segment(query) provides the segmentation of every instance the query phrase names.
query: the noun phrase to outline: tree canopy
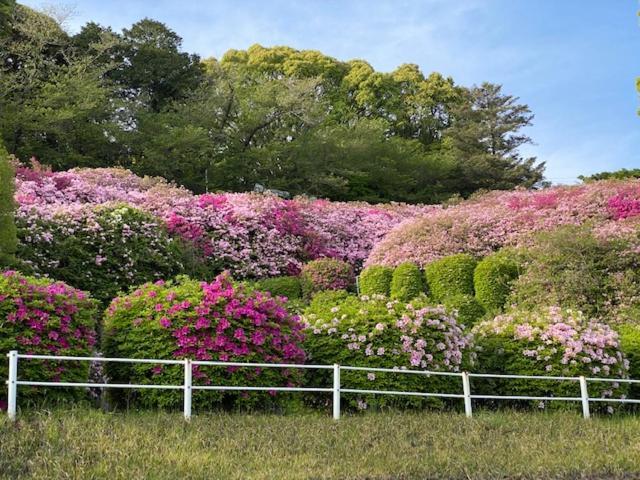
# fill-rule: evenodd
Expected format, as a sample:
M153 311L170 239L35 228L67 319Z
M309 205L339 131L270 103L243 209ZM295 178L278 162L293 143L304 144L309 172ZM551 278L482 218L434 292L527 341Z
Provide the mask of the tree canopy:
M245 50L229 50L219 59L203 59L182 50L182 38L161 22L145 18L119 32L90 21L75 35L68 34L52 17L6 0L0 0L0 84L0 134L9 152L24 160L34 157L58 170L82 166L124 166L139 174L160 175L196 191L246 191L258 184L292 193L346 200L436 202L455 195L467 196L480 189L505 189L537 186L543 179L544 164L520 155L519 148L532 140L521 131L533 121L529 108L491 83L466 88L437 72L425 75L416 64L403 64L390 73L379 72L364 60L339 61L318 51L254 45Z

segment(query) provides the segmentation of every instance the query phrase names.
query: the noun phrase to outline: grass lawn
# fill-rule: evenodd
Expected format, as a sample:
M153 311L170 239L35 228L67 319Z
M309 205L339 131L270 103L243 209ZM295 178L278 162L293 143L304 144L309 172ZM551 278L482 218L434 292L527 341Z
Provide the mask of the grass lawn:
M481 412L472 421L457 413L384 413L346 416L338 422L321 415L270 415L220 414L198 415L187 425L179 414L151 412L107 414L91 409L25 412L14 426L3 416L0 422L0 478L73 479L107 478L111 479L320 479L531 478L640 478L640 417L628 416L583 420L578 413Z

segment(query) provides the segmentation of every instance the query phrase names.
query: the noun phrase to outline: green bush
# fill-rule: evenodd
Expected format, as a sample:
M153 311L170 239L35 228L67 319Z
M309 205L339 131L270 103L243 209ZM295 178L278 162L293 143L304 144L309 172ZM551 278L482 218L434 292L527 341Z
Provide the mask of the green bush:
M410 262L406 262L396 267L393 272L390 293L391 297L404 302L407 302L425 292L425 284L423 275L418 266Z
M285 297L289 300L293 300L301 298L302 294L301 284L299 278L294 276L280 276L282 277L277 277L260 280L255 283L255 288L259 290L270 292L272 295Z
M436 301L442 301L449 296L461 294L470 295L474 295L473 278L474 272L477 262L470 254L457 254L442 258L425 266L425 274L430 293Z
M349 297L354 296L345 290L340 289L338 290L328 290L322 291L315 293L311 300L309 307L313 309L326 308L330 308Z
M352 266L348 263L337 259L329 258L322 258L311 261L303 266L300 276L303 296L308 299L312 297L317 292L325 290L337 290L341 289L348 290L352 289L355 283L355 276Z
M54 355L89 356L92 352L96 339L96 323L97 315L96 302L83 292L70 287L61 282L27 277L12 271L7 271L0 275L0 350L3 356L0 366L0 383L4 386L8 373L8 363L5 354L11 350L17 350L22 353ZM19 362L19 375L21 379L35 381L53 381L88 382L89 362L61 362L38 360L25 360ZM87 394L82 389L24 387L20 386L19 398L28 400L43 399L81 398ZM5 396L6 391L3 387L0 391L0 404Z
M15 220L15 202L14 198L15 186L15 172L7 152L0 140L0 267L7 267L15 264L15 255L17 248L18 241Z
M103 344L105 356L134 358L215 360L226 361L289 363L302 363L306 357L301 347L302 327L297 318L288 312L281 301L259 291L247 291L242 286L233 284L227 275L221 273L211 284L180 277L174 282L147 283L128 295L115 298L106 311ZM194 383L202 385L264 385L283 386L300 382L300 370L207 367L197 365L193 371ZM155 384L181 384L183 380L183 365L123 364L108 363L105 370L111 382L118 383ZM241 394L237 392L195 391L193 401L202 406L266 406L275 404L274 396L267 393ZM154 390L141 390L136 399L144 406L176 407L182 404L181 391Z
M470 355L470 337L458 326L455 315L448 313L443 306L432 307L426 304L424 297L409 304L379 296L363 297L350 296L339 302L312 304L305 312L303 319L309 324L305 340L305 348L310 363L347 365L382 368L402 368L445 371L459 371L467 366ZM341 374L342 384L345 388L426 392L460 392L460 383L457 377L434 376L426 377L422 375L344 370ZM443 401L416 397L361 395L350 395L345 398L346 405L353 409L396 407L442 406ZM330 386L332 381L330 372L322 371L309 372L308 382L313 385Z
M393 269L387 266L375 265L366 268L360 273L359 280L359 293L362 295L372 295L376 294L388 296L390 295L390 291L393 273Z
M446 298L443 303L449 311L457 311L457 315L458 323L467 327L469 327L473 325L484 316L486 312L484 308L475 297L469 295L457 294Z
M626 358L629 362L629 376L633 379L640 380L640 326L636 325L620 325L618 329L620 336L620 341L622 350ZM640 399L640 385L636 384L630 384L630 397L636 399Z
M624 378L628 376L628 364L622 353L618 334L607 325L588 320L581 312L557 307L546 307L534 311L526 310L515 310L478 324L473 329L477 360L475 370L481 373L576 377L581 375L596 377ZM578 382L522 379L478 379L473 384L474 391L483 394L570 397L580 396ZM597 398L620 398L627 390L627 384L617 385L605 382L593 382L589 384L589 396Z
M475 269L473 279L475 294L478 301L487 311L498 311L503 308L510 293L512 282L519 276L519 265L513 258L499 251L498 253L487 256L478 263Z

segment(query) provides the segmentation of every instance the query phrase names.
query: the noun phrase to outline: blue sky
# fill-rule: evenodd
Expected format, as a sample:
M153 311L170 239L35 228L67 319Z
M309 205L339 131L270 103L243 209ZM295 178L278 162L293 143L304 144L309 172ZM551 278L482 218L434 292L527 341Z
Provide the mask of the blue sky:
M300 49L316 49L342 60L362 57L380 71L389 71L403 63L417 63L425 73L437 71L454 78L457 83L467 85L488 81L503 84L505 92L519 96L535 112L534 126L526 131L536 142L524 152L547 162L547 177L556 183L574 183L578 175L613 169L640 167L640 117L636 114L640 104L635 88L635 78L640 75L640 29L637 15L640 5L634 0L333 0L170 0L79 0L72 3L77 14L69 22L70 31L77 31L84 22L92 20L119 30L146 16L163 22L183 37L185 50L207 56L219 57L230 48L244 49L257 42L265 46L287 45ZM22 1L31 7L43 7L42 1Z

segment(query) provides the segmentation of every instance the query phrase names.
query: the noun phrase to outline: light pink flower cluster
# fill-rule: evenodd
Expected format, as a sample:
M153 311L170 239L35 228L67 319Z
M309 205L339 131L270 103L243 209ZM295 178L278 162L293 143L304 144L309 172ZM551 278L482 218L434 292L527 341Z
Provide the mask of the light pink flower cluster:
M535 232L546 231L562 225L580 225L588 222L597 227L626 218L637 217L640 212L640 182L636 180L596 182L573 187L557 187L539 191L527 191L493 192L452 207L432 212L428 215L410 219L397 226L374 247L365 265L381 264L394 266L407 261L423 265L443 256L464 252L479 256L487 255L505 245L519 245L527 242Z

